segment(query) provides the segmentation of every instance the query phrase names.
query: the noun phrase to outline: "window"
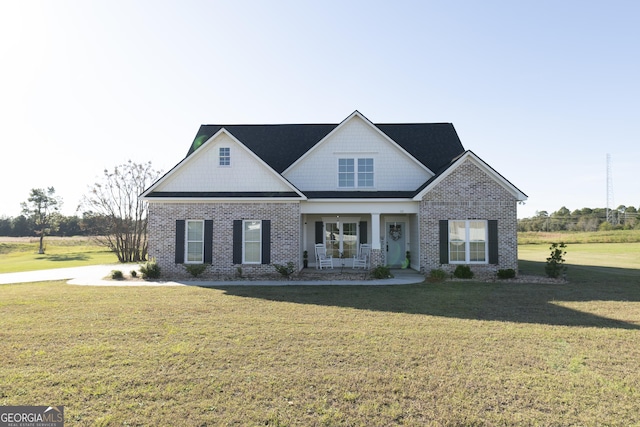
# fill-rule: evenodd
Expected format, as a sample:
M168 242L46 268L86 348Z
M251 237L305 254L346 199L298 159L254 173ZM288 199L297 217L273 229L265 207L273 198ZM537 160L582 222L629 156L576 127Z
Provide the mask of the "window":
M334 223L329 222L325 223L325 243L327 250L327 254L331 255L335 258L340 258L340 253L345 258L353 258L353 256L357 254L358 230L358 223L354 222L342 222Z
M338 159L338 186L341 188L349 188L354 187L354 159Z
M222 147L220 148L219 149L219 165L222 166L230 166L230 148L228 147Z
M360 158L356 159L350 158L342 158L338 160L338 188L372 188L374 185L374 171L373 158ZM356 160L357 162L357 176L356 173Z
M449 221L449 227L448 231L449 237L449 263L487 263L488 242L487 233L487 221L481 220L468 220L464 221Z
M373 187L373 158L358 158L358 187Z
M194 221L190 220L186 222L186 253L185 255L186 263L204 263L204 221L198 220Z
M233 245L232 254L233 264L271 264L271 220L233 220Z
M243 223L243 263L250 264L261 264L261 249L262 243L261 239L262 233L261 221L257 220L245 220Z

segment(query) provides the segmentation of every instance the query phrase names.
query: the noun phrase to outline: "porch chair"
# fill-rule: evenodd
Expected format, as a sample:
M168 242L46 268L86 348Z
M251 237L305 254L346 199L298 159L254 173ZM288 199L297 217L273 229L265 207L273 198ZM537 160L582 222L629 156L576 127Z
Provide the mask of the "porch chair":
M320 243L315 245L316 269L321 269L324 267L329 267L333 269L333 262L332 255L327 255L326 248L324 244Z
M353 265L353 269L361 267L368 270L370 264L371 248L371 244L361 244L358 251L358 254L354 256Z

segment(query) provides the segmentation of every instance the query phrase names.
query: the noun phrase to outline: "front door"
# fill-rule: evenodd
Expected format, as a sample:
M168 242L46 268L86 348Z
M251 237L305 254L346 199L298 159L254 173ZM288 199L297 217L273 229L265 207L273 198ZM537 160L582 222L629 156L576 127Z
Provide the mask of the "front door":
M406 256L406 227L404 222L386 222L386 235L387 265L394 268L398 268L401 267L405 260Z

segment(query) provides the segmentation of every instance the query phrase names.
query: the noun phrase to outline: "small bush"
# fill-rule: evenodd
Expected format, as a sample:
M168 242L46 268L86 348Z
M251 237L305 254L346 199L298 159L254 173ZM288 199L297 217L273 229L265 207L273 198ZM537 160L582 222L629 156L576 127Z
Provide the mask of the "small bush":
M140 267L140 270L144 279L156 279L160 277L160 268L155 260L150 260L145 264Z
M454 271L453 275L457 278L464 279L469 279L473 278L474 274L468 265L458 265Z
M111 278L114 280L123 280L124 278L123 272L119 270L115 270L111 272Z
M499 269L497 273L497 277L500 279L508 279L515 278L516 274L515 270L513 269Z
M273 265L277 272L281 274L283 277L288 278L295 272L295 265L293 262L289 262L285 265L276 264L274 263Z
M376 279L381 279L392 278L393 276L390 271L390 267L381 265L376 267L372 270L371 275Z
M552 278L556 278L560 276L560 274L565 273L567 268L564 264L565 260L563 255L566 255L566 244L561 242L562 243L553 243L549 248L551 252L549 257L546 260L545 271L548 277Z
M428 279L432 282L436 282L443 281L447 279L448 275L444 270L440 269L432 269L430 272Z
M194 278L200 276L206 269L206 264L187 264L186 263L185 268Z
M136 270L132 270L131 269L130 274L132 278L136 278L137 276L137 272Z

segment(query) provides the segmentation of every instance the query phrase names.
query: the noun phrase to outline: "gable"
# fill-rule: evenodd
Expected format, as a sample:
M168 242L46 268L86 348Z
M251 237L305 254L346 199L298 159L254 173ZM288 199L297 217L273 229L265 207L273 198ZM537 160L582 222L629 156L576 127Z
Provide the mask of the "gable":
M429 169L358 113L356 112L341 124L283 173L286 178L302 191L320 191L351 190L355 188L340 188L338 182L338 159L372 159L373 167L374 184L365 191L413 191L434 175Z
M427 200L443 202L469 202L473 201L490 202L507 199L521 201L527 200L527 196L471 151L468 151L452 162L450 166L427 182L414 198L414 200Z
M230 125L215 124L201 125L188 151L186 158L193 154L200 146L223 128L240 141L250 150L278 173L283 173L310 153L318 143L329 136L338 128L343 127L353 119L358 118L369 124L377 133L387 136L391 141L432 172L439 170L457 156L463 153L464 149L452 123L421 123L373 124L356 111L340 124L278 124L258 125L254 124Z
M185 196L190 197L200 196L213 197L247 196L258 197L262 194L278 194L299 196L298 192L285 180L249 150L239 141L223 129L211 138L202 144L196 152L186 158L171 171L153 185L143 196L156 197L165 197L169 195L173 197ZM220 165L221 148L226 150L223 154L229 153L229 165Z
M193 141L187 154L187 158L198 149L207 140L224 128L228 133L232 135L273 169L277 172L281 173L335 128L337 124L292 124L270 125L202 125Z

